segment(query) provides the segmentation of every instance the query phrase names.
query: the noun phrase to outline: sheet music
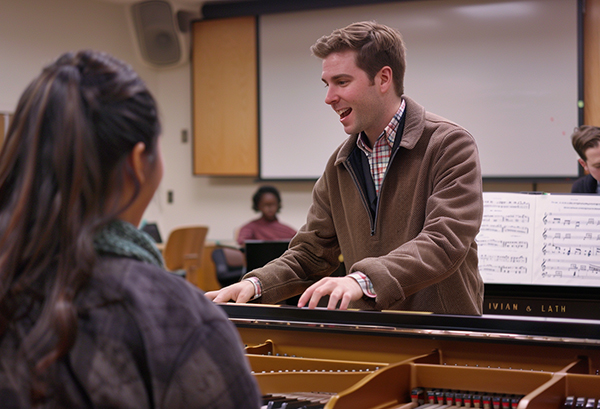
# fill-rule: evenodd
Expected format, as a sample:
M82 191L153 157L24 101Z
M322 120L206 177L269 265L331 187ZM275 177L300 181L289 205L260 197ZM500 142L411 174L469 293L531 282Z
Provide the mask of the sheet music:
M479 270L485 283L500 283L504 284L517 283L531 283L533 272L533 264L532 251L534 239L535 213L536 196L514 193L502 193L484 192L484 210L482 224L476 239L478 245L479 265Z
M481 229L476 239L479 253L479 269L485 283L589 286L600 287L600 195L535 195L529 194L484 192L484 213Z
M589 286L600 286L600 198L595 195L546 195L539 198L535 245L535 265L539 267L534 270L533 282L537 284L547 284Z

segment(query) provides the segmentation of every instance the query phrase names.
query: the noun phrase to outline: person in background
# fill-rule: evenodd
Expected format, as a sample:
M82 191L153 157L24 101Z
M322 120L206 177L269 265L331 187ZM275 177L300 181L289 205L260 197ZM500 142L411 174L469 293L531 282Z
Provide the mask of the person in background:
M588 193L595 194L600 193L600 189L598 182L600 179L600 128L595 126L583 125L575 129L571 137L573 146L579 157L578 162L583 167L587 174L573 183L571 193Z
M261 217L248 223L241 227L237 235L237 243L243 247L245 240L285 240L293 238L296 233L296 230L280 222L276 216L279 212L281 208L281 197L279 192L274 186L261 186L255 193L252 198L253 210L261 213Z
M464 129L450 121L427 111L404 93L405 49L400 33L389 27L371 21L352 24L318 40L311 48L314 55L322 59L322 80L327 88L325 101L336 113L346 133L350 135L331 156L323 174L314 186L312 203L305 224L291 241L289 248L281 257L247 274L241 282L205 295L215 302L246 302L253 299L270 305L300 293L299 307L315 308L323 296L328 296L327 309L405 310L452 314L482 314L484 284L478 270L477 246L475 239L480 227L483 213L482 180L477 147L473 137ZM338 266L342 253L347 275L343 277L330 277Z
M255 409L260 407L260 394L245 357L237 331L219 308L205 298L201 291L163 269L161 256L150 237L136 228L164 173L159 142L160 127L155 100L137 74L127 65L109 55L91 50L65 54L46 67L24 92L19 101L0 155L0 399L4 408L192 408Z

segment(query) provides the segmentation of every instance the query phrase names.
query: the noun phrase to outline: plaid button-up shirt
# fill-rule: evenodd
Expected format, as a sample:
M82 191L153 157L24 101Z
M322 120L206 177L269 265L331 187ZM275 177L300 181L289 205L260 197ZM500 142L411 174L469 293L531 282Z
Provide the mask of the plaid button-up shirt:
M374 147L370 148L368 143L365 141L366 135L362 132L357 140L357 146L364 152L368 159L370 166L371 173L377 194L378 195L388 165L390 160L398 126L405 109L405 101L403 100L398 110L377 140Z

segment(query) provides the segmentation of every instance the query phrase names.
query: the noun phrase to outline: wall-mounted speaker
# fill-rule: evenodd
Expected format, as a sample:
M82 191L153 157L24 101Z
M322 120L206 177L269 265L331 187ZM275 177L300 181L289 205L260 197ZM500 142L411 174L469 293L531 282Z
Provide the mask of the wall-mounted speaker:
M176 26L176 20L171 5L168 1L160 0L150 0L132 4L131 8L131 17L135 32L140 53L143 60L153 66L158 67L165 67L174 66L186 61L188 52L184 44L185 42L181 33Z

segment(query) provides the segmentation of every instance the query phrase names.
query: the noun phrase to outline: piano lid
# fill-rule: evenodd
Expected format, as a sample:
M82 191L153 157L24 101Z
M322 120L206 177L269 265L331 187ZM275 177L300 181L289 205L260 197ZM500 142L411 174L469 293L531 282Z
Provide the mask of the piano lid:
M385 334L395 336L468 338L473 340L539 343L548 344L575 344L600 349L600 321L596 320L543 317L528 317L495 315L471 316L448 315L408 312L384 311L348 311L300 308L289 306L278 306L254 304L240 304L229 303L220 305L228 315L230 319L237 327L257 327L295 329L305 331L338 331L380 335Z

